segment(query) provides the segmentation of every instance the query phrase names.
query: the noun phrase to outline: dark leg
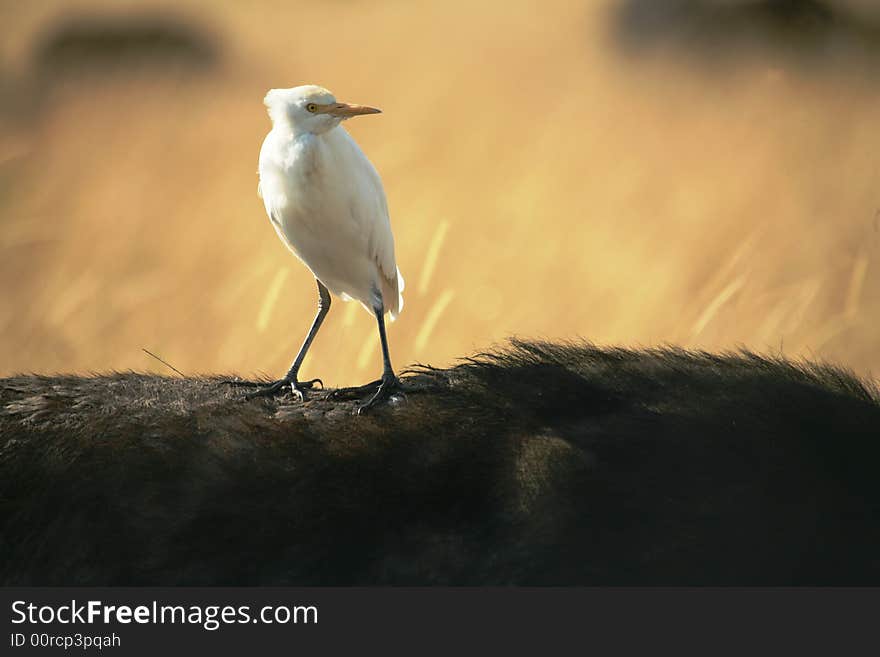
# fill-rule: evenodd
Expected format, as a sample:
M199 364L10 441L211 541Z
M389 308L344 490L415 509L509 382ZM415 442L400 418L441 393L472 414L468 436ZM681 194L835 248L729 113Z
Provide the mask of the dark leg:
M378 300L374 305L374 313L377 320L382 351L383 361L383 372L378 389L371 399L358 409L358 414L366 412L378 404L389 399L394 392L400 392L400 382L394 373L391 363L384 320L384 306L378 294Z
M331 298L328 290L321 282L316 279L319 293L319 300L317 313L310 329L298 353L284 378L263 387L245 396L249 399L262 396L272 396L289 387L294 395L302 401L304 391L312 388L315 383L324 383L319 379L315 379L302 383L298 379L298 372L315 336L320 328L331 306ZM248 382L228 382L233 384L259 386Z

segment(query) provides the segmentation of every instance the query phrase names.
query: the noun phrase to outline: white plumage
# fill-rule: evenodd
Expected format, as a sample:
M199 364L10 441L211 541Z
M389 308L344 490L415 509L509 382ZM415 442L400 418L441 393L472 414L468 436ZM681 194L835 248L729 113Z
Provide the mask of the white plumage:
M345 299L356 299L377 318L384 368L381 380L349 391L356 393L370 391L372 396L359 412L389 398L402 387L391 365L384 320L386 311L394 319L402 311L404 283L396 264L393 238L383 186L376 170L352 138L341 126L341 122L354 116L378 113L376 108L337 102L331 93L322 87L307 85L288 89L274 89L268 92L264 100L274 125L262 144L259 161L259 192L264 202L266 211L280 238L313 273L318 283L319 303L314 321L286 376L265 387L249 382L236 382L261 388L249 396L273 395L288 388L300 399L318 380L299 382L298 373L306 354L330 307L331 292Z
M354 106L340 112L313 113L305 109L310 105L333 107L339 105L329 91L310 85L287 89L274 89L264 98L274 125L263 142L259 161L260 191L268 215L280 238L330 291L344 299L354 298L373 314L375 290L380 292L385 311L395 319L403 307L402 294L404 283L396 264L393 238L384 190L376 169L340 123L348 113L353 116L373 109Z

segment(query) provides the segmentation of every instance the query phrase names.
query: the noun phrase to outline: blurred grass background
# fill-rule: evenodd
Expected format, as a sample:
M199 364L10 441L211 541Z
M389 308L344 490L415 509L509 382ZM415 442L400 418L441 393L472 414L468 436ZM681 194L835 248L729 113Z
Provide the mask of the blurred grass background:
M877 11L859 0L830 4L723 0L483 2L277 2L44 0L0 3L0 337L0 373L128 369L164 371L141 347L156 352L183 372L284 373L311 321L316 301L313 279L275 237L256 192L257 153L270 123L261 102L266 89L314 82L330 88L342 100L379 106L385 113L346 124L383 176L391 210L398 262L407 281L405 311L389 331L395 365L419 361L440 365L512 334L634 345L668 342L713 349L737 347L830 359L867 374L880 368L878 254L880 231ZM357 304L336 302L305 364L303 378L320 376L330 385L356 384L376 377L381 363L374 321Z

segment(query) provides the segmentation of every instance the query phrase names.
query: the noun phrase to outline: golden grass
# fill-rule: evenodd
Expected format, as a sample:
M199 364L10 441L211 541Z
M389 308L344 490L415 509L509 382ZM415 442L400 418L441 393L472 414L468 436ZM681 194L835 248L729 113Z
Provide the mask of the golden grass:
M3 115L0 136L0 372L163 368L140 350L150 349L186 373L220 371L284 373L312 320L317 296L310 275L280 244L255 193L257 153L269 124L261 100L266 88L312 82L328 86L343 100L381 106L383 115L350 121L351 130L383 175L391 208L399 265L408 282L405 311L388 330L396 366L416 360L440 364L511 334L557 338L584 336L601 343L646 344L669 342L715 349L737 346L830 358L865 373L880 366L877 208L880 134L876 127L878 93L872 79L755 61L710 77L673 57L631 59L618 54L608 34L609 0L592 2L386 3L348 2L222 3L186 2L186 14L213 27L222 40L227 63L216 75L200 79L151 76L77 82L37 93L39 111L25 116ZM321 376L330 385L360 383L381 371L373 318L360 309L336 302L304 368L303 377ZM12 4L0 12L5 37L0 52L9 75L26 79L29 43L56 15L103 3L79 1ZM150 2L106 2L104 11L123 12Z

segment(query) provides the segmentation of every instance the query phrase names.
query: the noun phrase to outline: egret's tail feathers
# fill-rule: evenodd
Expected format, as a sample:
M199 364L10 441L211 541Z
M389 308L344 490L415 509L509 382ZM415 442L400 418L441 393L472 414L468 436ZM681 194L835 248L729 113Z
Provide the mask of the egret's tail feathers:
M397 311L390 316L393 321L402 311L404 306L403 292L405 287L405 282L398 267L397 274L398 292L397 305Z
M396 277L391 280L385 279L382 292L386 311L389 313L390 320L394 321L403 309L404 304L402 292L405 286L405 282L398 267L396 273Z

